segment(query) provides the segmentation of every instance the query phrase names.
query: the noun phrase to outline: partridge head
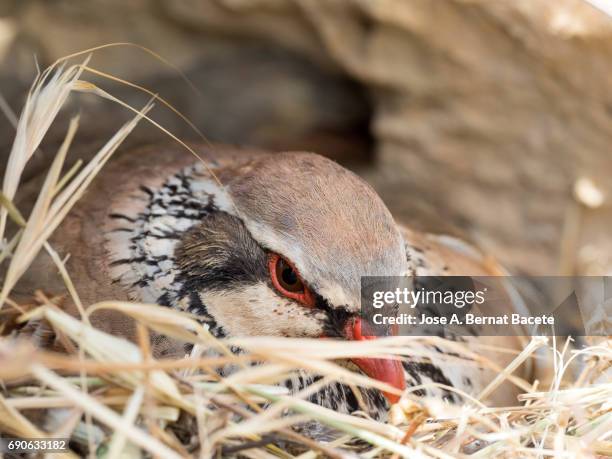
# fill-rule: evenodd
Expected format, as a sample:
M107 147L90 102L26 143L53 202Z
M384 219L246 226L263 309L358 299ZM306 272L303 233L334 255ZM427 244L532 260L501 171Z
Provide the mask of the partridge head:
M112 217L120 223L107 234L111 276L129 289L132 297L183 309L202 318L217 336L270 336L353 339L364 339L359 318L361 277L365 275L400 276L408 271L403 239L390 213L376 193L357 176L328 159L312 153L243 154L233 159L229 165L215 167L214 175L200 162L172 174L160 188L143 190L149 201L142 211L116 210ZM401 389L406 385L400 361L377 359L356 359L355 364L367 374ZM388 395L394 401L398 396Z

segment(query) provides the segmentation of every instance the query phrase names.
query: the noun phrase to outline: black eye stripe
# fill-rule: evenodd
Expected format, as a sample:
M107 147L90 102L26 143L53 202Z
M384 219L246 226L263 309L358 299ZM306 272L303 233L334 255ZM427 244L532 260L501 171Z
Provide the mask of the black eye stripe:
M328 301L318 294L315 294L316 301L315 304L315 308L324 311L327 317L324 326L326 336L340 338L345 338L344 328L348 320L358 317L358 315L350 311L347 307L342 305L338 306L331 306Z

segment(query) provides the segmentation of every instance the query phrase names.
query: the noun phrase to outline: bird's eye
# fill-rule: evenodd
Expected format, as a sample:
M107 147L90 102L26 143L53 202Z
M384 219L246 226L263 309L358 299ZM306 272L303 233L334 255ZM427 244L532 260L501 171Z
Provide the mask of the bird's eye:
M310 291L305 285L296 269L292 266L293 265L278 254L271 254L269 258L269 269L272 283L277 290L283 295L289 298L296 300L306 306L313 307L315 302L314 297Z
M304 286L302 282L294 268L289 265L285 260L279 257L279 259L276 265L276 276L280 284L286 291L293 292L303 292Z

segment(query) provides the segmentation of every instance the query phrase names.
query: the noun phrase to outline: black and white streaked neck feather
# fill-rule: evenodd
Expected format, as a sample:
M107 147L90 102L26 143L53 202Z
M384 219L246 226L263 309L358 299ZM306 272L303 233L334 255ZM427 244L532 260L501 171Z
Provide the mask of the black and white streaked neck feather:
M123 285L133 299L144 302L155 303L180 309L191 313L198 314L216 336L224 336L223 330L218 329L213 317L207 314L205 308L197 297L186 290L176 262L176 250L184 234L194 226L212 215L227 209L227 199L216 183L208 178L202 165L198 163L188 167L171 176L158 188L154 189L141 185L137 195L131 198L144 201L143 209L136 215L130 215L120 212L111 213L109 217L117 221L117 227L107 233L108 244L113 258L110 264L114 281Z

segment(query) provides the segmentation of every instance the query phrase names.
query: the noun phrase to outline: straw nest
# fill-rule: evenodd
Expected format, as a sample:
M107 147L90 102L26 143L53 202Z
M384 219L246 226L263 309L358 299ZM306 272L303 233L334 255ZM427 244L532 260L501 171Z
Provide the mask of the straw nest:
M409 391L392 409L387 424L360 415L344 415L305 401L309 393L330 381L393 390L381 383L333 364L336 358L370 355L423 355L424 341L444 347L459 345L436 338L398 337L358 343L341 343L269 338L216 340L193 317L154 305L113 302L82 304L63 262L47 240L115 150L140 121L154 122L146 116L155 101L172 108L153 94L151 102L138 111L81 78L87 72L113 78L83 63L67 66L65 58L36 77L20 117L2 188L0 219L1 259L5 273L0 294L0 329L6 336L0 339L0 434L23 438L70 438L71 451L56 457L94 456L113 458L159 457L163 458L229 456L255 457L418 457L588 457L612 455L612 383L605 375L612 361L612 349L607 340L576 351L568 343L534 337L507 369L497 369L499 375L485 391L491 394L526 358L545 359L554 367L550 381L531 383L512 377L524 392L516 406L488 407L477 397L468 397L462 406L448 406L438 400L413 397ZM63 165L79 121L74 118L42 185L36 204L26 219L13 204L22 172L72 91L93 93L133 110L136 116L117 131L89 162L64 171ZM11 299L11 291L42 249L50 254L65 282L66 292L37 293L29 304L19 304ZM87 317L100 309L114 309L134 318L138 324L138 342L134 343L92 328ZM177 361L154 359L149 348L150 330L194 344L193 354ZM315 386L293 395L276 384L298 368L324 376ZM312 440L294 427L314 420L336 431L335 439L325 443ZM34 345L42 330L53 330L63 349L54 352ZM34 329L31 340L14 340L7 324L17 324L23 330ZM81 313L77 319L61 311L61 304L68 296ZM237 369L230 377L219 377L216 369L229 364ZM6 235L9 218L19 226L15 234ZM240 346L245 352L237 356L228 351L230 346Z

